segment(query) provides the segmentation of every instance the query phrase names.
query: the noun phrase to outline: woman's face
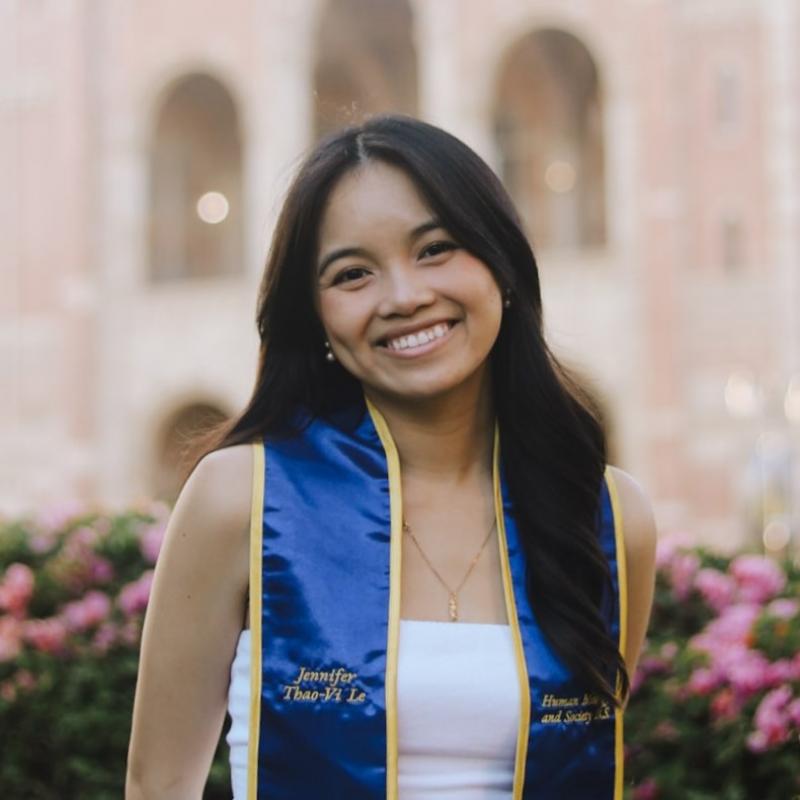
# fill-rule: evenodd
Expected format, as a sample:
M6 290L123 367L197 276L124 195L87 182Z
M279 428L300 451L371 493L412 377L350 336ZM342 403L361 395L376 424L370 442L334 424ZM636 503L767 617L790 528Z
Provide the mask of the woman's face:
M502 297L497 284L487 265L462 248L437 221L410 178L399 168L377 161L346 173L331 192L321 223L316 269L316 302L325 333L337 360L365 386L366 393L400 399L432 398L465 386L480 386L487 376L488 356L498 334L502 315Z

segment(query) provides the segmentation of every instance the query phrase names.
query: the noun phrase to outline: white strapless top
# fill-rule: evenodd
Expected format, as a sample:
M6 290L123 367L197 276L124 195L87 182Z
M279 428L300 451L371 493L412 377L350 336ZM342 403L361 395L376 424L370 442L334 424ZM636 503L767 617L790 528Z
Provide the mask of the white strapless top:
M512 792L514 760L519 720L519 685L512 638L509 625L437 622L401 619L398 658L398 779L400 800L510 800ZM226 738L229 747L233 800L246 800L250 680L250 630L242 630L232 666L228 709L232 723Z

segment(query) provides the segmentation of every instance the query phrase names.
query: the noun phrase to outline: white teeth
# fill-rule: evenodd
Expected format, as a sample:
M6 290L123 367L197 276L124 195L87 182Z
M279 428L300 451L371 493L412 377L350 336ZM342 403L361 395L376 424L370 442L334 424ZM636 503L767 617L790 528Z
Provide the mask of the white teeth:
M445 323L440 323L429 329L405 336L398 337L387 342L387 348L394 350L402 350L423 345L428 343L445 335L449 329L449 325Z

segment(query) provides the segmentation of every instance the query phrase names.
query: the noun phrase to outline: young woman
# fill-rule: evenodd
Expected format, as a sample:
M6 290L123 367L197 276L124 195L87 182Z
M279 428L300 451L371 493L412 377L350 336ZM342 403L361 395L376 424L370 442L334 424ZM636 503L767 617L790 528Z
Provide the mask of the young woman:
M231 775L237 800L284 798L545 798L549 800L622 798L622 710L647 624L653 592L655 529L647 496L632 477L606 463L605 438L590 405L546 346L536 263L510 199L490 168L465 144L436 127L402 116L384 116L334 134L319 145L299 169L278 221L258 303L261 356L252 398L241 415L225 427L195 466L173 510L156 572L144 629L127 775L127 798L200 798L227 710L231 712Z

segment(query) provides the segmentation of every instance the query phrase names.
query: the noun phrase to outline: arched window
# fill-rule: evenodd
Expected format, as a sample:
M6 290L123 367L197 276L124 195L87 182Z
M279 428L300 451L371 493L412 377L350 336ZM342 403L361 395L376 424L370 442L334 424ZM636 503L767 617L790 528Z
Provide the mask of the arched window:
M195 456L196 437L226 419L227 415L219 407L208 403L200 402L182 406L167 417L159 432L156 447L156 462L151 472L151 489L154 497L172 503L176 500L179 490L186 478L190 467Z
M243 273L243 223L241 143L236 107L228 91L214 78L204 75L192 75L177 82L167 94L158 112L150 153L149 278L155 282L213 276L239 274Z
M417 113L417 67L413 41L413 15L407 0L328 0L320 17L317 33L317 59L314 72L314 134L318 137L345 124L356 123L373 114L383 112Z
M502 177L519 208L535 247L580 248L602 246L606 240L605 179L602 94L597 65L585 45L570 33L549 28L531 33L520 40L507 52L500 69L493 114L494 132L501 162Z

